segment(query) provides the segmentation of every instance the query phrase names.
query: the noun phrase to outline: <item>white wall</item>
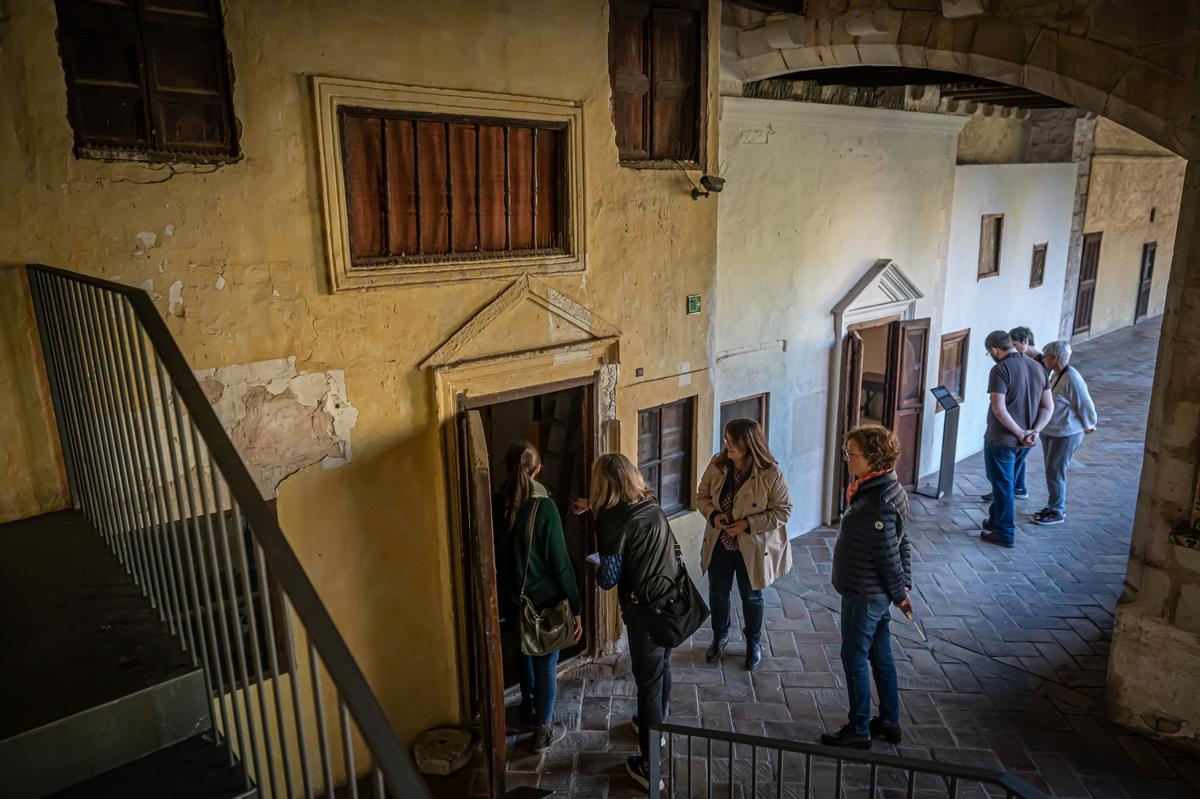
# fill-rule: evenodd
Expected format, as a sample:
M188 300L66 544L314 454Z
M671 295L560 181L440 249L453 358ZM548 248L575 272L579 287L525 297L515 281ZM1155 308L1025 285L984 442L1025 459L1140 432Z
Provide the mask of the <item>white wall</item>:
M984 340L989 332L1024 325L1033 329L1038 347L1056 337L1061 311L1077 166L1073 164L1010 164L1006 165L965 165L956 167L942 333L970 328L965 403L960 415L957 457L961 458L981 450L986 423L988 374L993 363L984 351ZM1004 213L999 276L977 279L981 216L992 213ZM1033 245L1048 243L1044 281L1039 288L1029 289ZM938 347L929 365L936 381L940 333L934 332ZM934 442L940 453L942 414L937 414Z
M932 318L930 385L936 378L934 347L940 334L946 251L954 180L957 135L965 119L940 115L741 98L722 99L719 163L728 182L719 198L717 278L715 292L716 402L770 391L770 445L787 474L795 508L789 528L794 535L821 524L825 484L827 412L833 330L832 308L879 257L893 259L925 296L917 303L916 316ZM927 403L921 472L933 469L932 403Z

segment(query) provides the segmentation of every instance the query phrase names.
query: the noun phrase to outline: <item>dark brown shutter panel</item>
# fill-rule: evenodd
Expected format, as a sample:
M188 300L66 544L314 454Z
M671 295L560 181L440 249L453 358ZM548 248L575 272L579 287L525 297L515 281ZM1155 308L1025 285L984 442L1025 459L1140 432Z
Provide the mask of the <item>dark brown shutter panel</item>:
M447 193L447 177L448 173L446 132L447 126L444 122L416 121L420 231L420 252L425 253L443 253L449 250L449 227Z
M507 246L505 208L505 189L506 177L505 154L505 132L503 127L492 125L481 125L479 131L480 157L480 210L481 248L486 251L504 250Z
M648 32L650 13L649 3L614 0L611 11L609 49L610 75L613 97L613 116L620 159L626 161L649 159L650 74Z
M376 257L384 255L383 215L381 200L383 155L382 150L381 119L377 118L349 115L343 115L343 127L347 160L346 175L351 253L353 257Z
M533 130L525 127L511 127L509 135L509 200L510 248L514 250L533 249Z
M474 124L450 124L451 176L451 193L453 200L453 248L455 252L469 252L478 249L478 235L476 147L476 128Z
M541 129L536 132L537 142L537 173L538 177L537 196L536 235L535 246L539 249L545 249L561 246L562 214L559 182L564 166L560 144L562 131Z
M418 253L416 179L414 155L414 124L411 120L389 119L385 121L386 127L386 159L387 171L386 180L388 247L388 255L413 255Z
M146 149L151 147L149 113L145 100L142 55L137 20L130 4L107 6L76 1L60 0L58 7L60 48L67 82L69 111L77 146L99 145L117 148Z
M651 18L651 42L653 57L652 91L651 158L698 161L697 138L697 93L699 78L698 38L700 19L696 12L680 9L654 8Z
M215 154L233 154L233 126L225 51L220 17L148 12L143 22L148 92L154 126L154 146L158 150Z

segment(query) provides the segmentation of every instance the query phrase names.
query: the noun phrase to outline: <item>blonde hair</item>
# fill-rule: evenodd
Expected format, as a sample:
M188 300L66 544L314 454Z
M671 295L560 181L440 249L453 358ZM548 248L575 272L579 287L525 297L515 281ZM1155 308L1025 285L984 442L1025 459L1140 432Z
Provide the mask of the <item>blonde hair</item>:
M595 514L621 503L633 503L641 501L650 496L639 471L627 457L619 453L612 453L599 456L593 464L589 496L589 507Z
M520 510L526 501L532 496L534 487L534 478L541 463L540 455L532 443L523 442L512 445L508 450L505 458L507 478L501 489L503 500L504 520L507 527L512 527Z

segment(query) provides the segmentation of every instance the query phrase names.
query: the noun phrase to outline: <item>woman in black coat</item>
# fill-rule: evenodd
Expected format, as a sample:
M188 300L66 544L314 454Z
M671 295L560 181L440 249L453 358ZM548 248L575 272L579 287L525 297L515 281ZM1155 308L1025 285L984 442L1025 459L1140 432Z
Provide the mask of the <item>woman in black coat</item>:
M909 614L911 579L909 543L905 530L908 514L908 499L894 470L899 454L899 444L894 432L877 425L862 425L847 432L842 454L854 479L847 489L847 508L843 516L834 553L832 583L842 598L841 617L841 655L849 697L848 723L835 733L822 735L821 741L826 745L870 749L873 735L892 743L900 743L898 680L891 647L889 623L891 605ZM871 674L879 692L879 716L871 718Z

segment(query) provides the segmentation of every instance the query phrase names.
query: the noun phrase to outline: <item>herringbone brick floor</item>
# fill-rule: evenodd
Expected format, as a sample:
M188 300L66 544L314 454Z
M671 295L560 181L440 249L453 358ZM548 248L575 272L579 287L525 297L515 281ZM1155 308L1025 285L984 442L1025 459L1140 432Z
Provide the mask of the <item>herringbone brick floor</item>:
M904 742L897 748L876 741L875 751L1010 770L1054 797L1165 799L1200 795L1200 761L1110 724L1104 718L1104 689L1113 613L1125 570L1157 343L1158 319L1078 346L1074 363L1089 381L1101 418L1099 430L1087 439L1070 474L1067 524L1040 528L1027 520L1046 501L1039 450L1029 458L1029 501L1022 503L1016 549L1004 550L980 543L977 532L987 510L978 497L988 489L979 455L958 464L955 497L942 501L913 496L911 525L915 602L931 638L924 644L904 621L893 624L902 691ZM819 529L794 540L794 572L767 591L768 657L753 676L742 669L738 633L720 665L706 664L707 630L674 653L671 722L807 741L845 722L846 705L839 653L838 600L829 583L835 530ZM557 716L570 730L545 756L528 755L514 736L508 786L574 797L645 796L623 772L623 758L637 747L628 722L634 711L634 688L625 663L589 664L561 681ZM814 767L812 797L834 797L831 769ZM749 797L749 753L735 753L735 775L747 776L732 793ZM807 796L798 767L785 771L784 796ZM855 772L843 796L868 797L866 773ZM919 796L947 796L944 786L919 783ZM892 782L879 796L903 796L903 783ZM717 777L727 774L727 758L714 761Z

